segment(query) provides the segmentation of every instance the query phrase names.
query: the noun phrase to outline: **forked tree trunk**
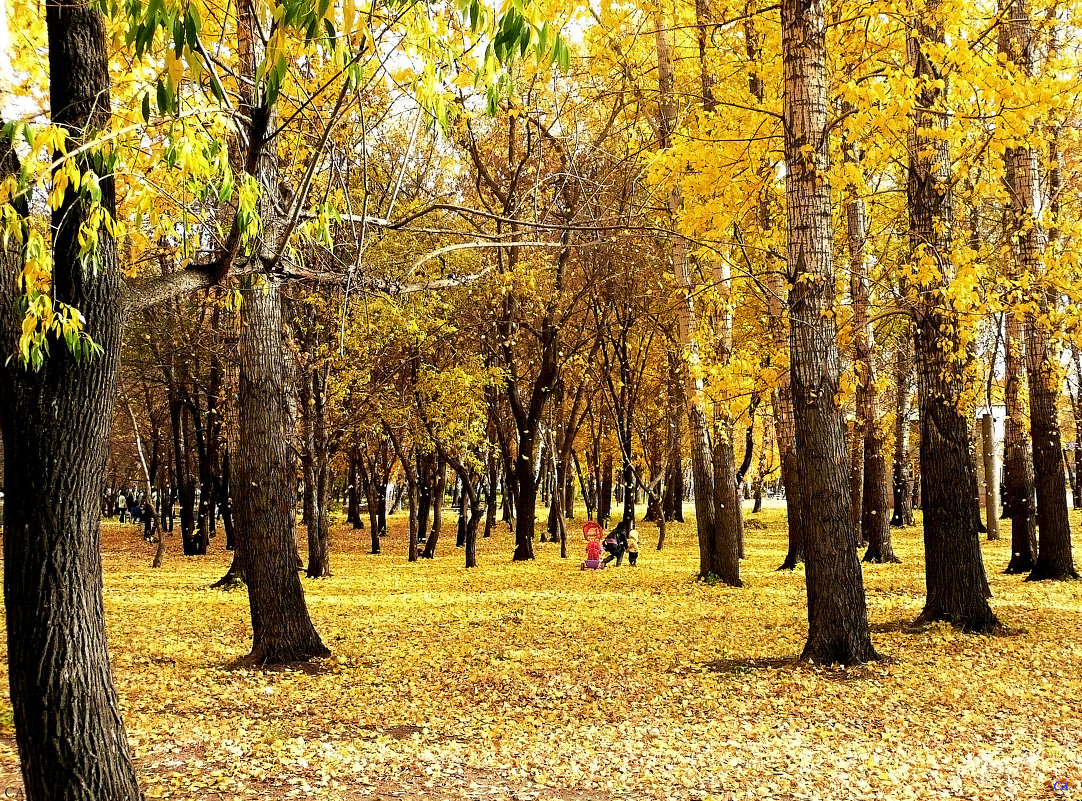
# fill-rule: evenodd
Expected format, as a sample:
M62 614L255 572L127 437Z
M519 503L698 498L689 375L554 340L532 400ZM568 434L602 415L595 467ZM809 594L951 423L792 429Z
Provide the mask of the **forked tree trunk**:
M437 459L437 471L436 480L432 497L432 526L421 557L430 559L434 558L441 531L445 490L446 492L446 463L441 459Z
M283 317L281 297L273 282L249 292L241 307L238 408L240 430L233 468L236 476L235 507L238 553L248 590L253 630L253 645L249 660L255 664L281 664L330 655L311 622L297 568L297 556L293 525L295 467L290 456L288 432L290 417L286 404L282 333Z
M791 379L797 451L803 468L802 508L805 538L809 633L801 658L812 662L854 664L878 658L871 641L863 581L853 532L845 458L844 420L836 402L840 369L834 306L833 233L829 173L829 138L826 124L827 108L825 14L823 0L781 0L788 253L794 280L790 300L791 318L790 349Z
M917 372L921 407L921 473L927 597L920 621L945 620L967 631L988 631L998 623L987 600L989 592L980 549L976 475L971 455L969 425L961 405L964 380L961 363L957 358L959 321L943 297L943 289L952 273L947 258L952 246L949 140L928 132L943 130L948 119L936 111L946 91L925 45L937 49L945 42L942 30L936 27L940 12L936 0L931 0L922 16L911 20L911 32L907 44L909 63L918 78L918 97L908 141L909 161L907 193L910 222L910 244L914 261L933 260L942 279L918 287L920 293L916 341Z
M0 367L5 488L3 556L10 695L25 798L35 801L136 801L141 798L115 691L105 635L99 531L104 468L116 394L123 322L120 273L115 241L102 226L97 229L96 268L84 267L80 259L80 229L92 210L69 188L52 216L53 255L52 294L55 301L71 304L85 318L84 330L102 350L92 358L76 360L62 341L51 338L49 355L36 373L14 363ZM48 0L45 7L49 54L51 122L67 129L69 152L109 125L111 105L104 19L87 2ZM23 321L16 304L22 260L10 239L0 243L0 346L7 355L15 352ZM14 145L0 136L0 182L19 171ZM100 174L101 208L109 215L116 213L113 177ZM75 159L81 173L96 173L90 153ZM14 201L15 213L26 218L26 204Z

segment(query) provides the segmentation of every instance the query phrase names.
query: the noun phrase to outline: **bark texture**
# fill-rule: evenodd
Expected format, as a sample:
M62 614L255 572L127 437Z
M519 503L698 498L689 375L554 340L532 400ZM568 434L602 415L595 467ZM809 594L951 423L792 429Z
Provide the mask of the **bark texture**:
M925 49L926 45L940 46L945 38L937 23L941 14L934 0L921 17L913 19L907 45L909 64L918 79L918 97L908 141L909 161L907 190L912 256L920 280L916 344L917 370L921 409L920 465L926 571L927 600L920 621L944 620L968 631L988 631L998 623L988 602L989 591L980 550L978 492L967 417L962 412L963 373L961 363L955 356L959 349L958 321L943 293L952 271L948 259L952 243L952 204L948 140L928 133L944 129L947 117L935 110L943 104L945 89L939 73Z
M53 299L76 306L85 318L84 330L102 349L94 359L76 361L62 341L53 341L42 369L33 373L14 363L0 367L0 399L5 461L4 588L10 693L25 796L32 801L134 801L141 798L120 713L106 645L99 543L100 499L118 377L122 316L121 281L115 240L101 227L93 268L80 259L79 231L92 209L69 189L53 217ZM51 119L69 131L69 151L108 126L111 108L104 19L89 3L48 1L45 6L49 53ZM14 303L22 259L5 244L0 252L0 346L12 354L23 323ZM102 208L111 215L115 210L115 186L109 174L98 174ZM0 180L19 169L11 143L0 140ZM95 172L89 152L77 160L80 171ZM16 211L25 217L27 209L16 201Z
M1060 385L1058 348L1053 344L1048 317L1054 306L1052 291L1043 283L1044 232L1040 218L1040 194L1037 152L1030 146L1010 148L1005 155L1011 203L1009 235L1016 240L1017 273L1030 286L1032 306L1025 319L1025 362L1029 396L1036 517L1039 534L1037 559L1027 580L1078 578L1071 552L1071 536L1058 414ZM1027 0L1014 0L1001 28L999 43L1001 52L1028 78L1036 73L1036 52L1033 29Z
M849 487L846 473L844 420L835 400L840 370L834 307L834 276L830 184L824 177L829 169L827 110L825 15L823 0L783 0L781 7L789 267L794 278L790 301L790 362L797 451L805 480L801 507L805 534L809 635L801 658L814 662L852 664L877 659L870 636L864 588L852 524Z
M294 478L296 471L289 449L290 414L286 406L282 334L283 318L282 301L275 284L248 292L241 309L238 409L240 433L233 467L236 486L234 506L238 553L248 590L253 630L253 644L249 660L255 664L276 664L301 661L329 655L310 618L298 572L294 524Z

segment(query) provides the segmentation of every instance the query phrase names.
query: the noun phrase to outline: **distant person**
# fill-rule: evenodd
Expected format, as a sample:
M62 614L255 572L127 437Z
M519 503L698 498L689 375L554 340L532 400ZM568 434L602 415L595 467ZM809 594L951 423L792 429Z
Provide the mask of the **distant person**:
M122 492L117 499L117 507L119 515L119 521L122 525L124 522L125 516L127 509L127 500L125 495Z
M632 529L628 534L626 547L629 566L636 566L638 554L639 537L636 529Z
M148 541L152 541L153 529L153 512L150 500L148 499L142 504L141 511L141 516L143 521L144 533L144 538Z

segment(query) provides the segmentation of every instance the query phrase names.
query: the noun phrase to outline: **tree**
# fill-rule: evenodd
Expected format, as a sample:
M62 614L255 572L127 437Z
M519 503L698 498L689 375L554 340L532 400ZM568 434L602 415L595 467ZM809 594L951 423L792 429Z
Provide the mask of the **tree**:
M959 322L944 289L952 271L950 260L953 244L949 138L936 135L947 128L946 89L934 56L943 47L942 12L937 0L932 0L912 21L907 48L910 68L917 79L917 98L908 138L909 159L907 189L910 243L918 294L915 345L921 416L920 461L924 523L927 598L920 621L945 620L967 631L988 631L998 623L986 598L990 595L980 549L976 474L971 453L969 425L961 407L964 378L959 360Z
M1019 272L1034 282L1032 309L1025 319L1025 362L1029 394L1037 525L1040 533L1037 558L1027 580L1078 578L1073 562L1061 439L1058 418L1058 403L1062 381L1058 348L1053 345L1049 317L1054 301L1053 290L1044 284L1044 271L1041 264L1044 232L1038 214L1041 207L1037 151L1029 145L1009 148L1006 154L1011 210L1010 234L1017 239L1016 254ZM1037 68L1033 29L1027 0L1013 0L1002 26L1000 47L1023 81L1034 77Z
M801 513L804 528L809 631L802 658L819 663L853 664L879 658L871 642L863 582L851 517L849 486L845 468L844 421L836 400L840 370L834 307L833 243L830 186L825 176L829 165L829 136L827 114L825 14L822 0L783 0L781 6L787 208L789 265L792 272L790 358L797 453L803 467Z
M50 120L66 134L68 152L90 145L74 162L87 181L82 191L68 184L52 204L52 286L26 287L32 298L48 297L82 313L83 329L69 349L61 331L46 333L52 344L50 356L30 369L11 359L0 373L5 469L4 546L4 586L11 696L24 790L29 801L91 801L103 798L136 801L140 795L115 690L106 644L99 545L100 497L117 384L124 307L116 241L104 225L85 247L82 241L94 213L114 216L116 208L110 149L93 145L96 134L108 126L111 108L105 20L90 3L49 1L45 8L48 40ZM14 211L19 237L5 246L0 283L3 345L8 353L18 353L24 320L17 314L22 257L13 250L31 238L26 201L8 196L5 219ZM0 177L9 178L19 171L10 127L0 142Z

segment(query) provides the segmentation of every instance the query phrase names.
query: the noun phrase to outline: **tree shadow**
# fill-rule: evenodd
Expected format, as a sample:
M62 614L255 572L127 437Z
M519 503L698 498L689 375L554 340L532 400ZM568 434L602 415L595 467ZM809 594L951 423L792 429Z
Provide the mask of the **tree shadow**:
M874 634L902 633L912 635L920 635L939 624L935 622L924 622L917 619L907 618L870 624L870 630ZM1007 638L1021 636L1028 633L1028 629L1021 627L1009 626L1000 622L990 631L982 633L986 636Z
M799 654L786 657L767 657L732 659L721 659L710 662L703 663L705 668L710 671L723 674L741 675L750 673L756 670L793 668L799 666Z

